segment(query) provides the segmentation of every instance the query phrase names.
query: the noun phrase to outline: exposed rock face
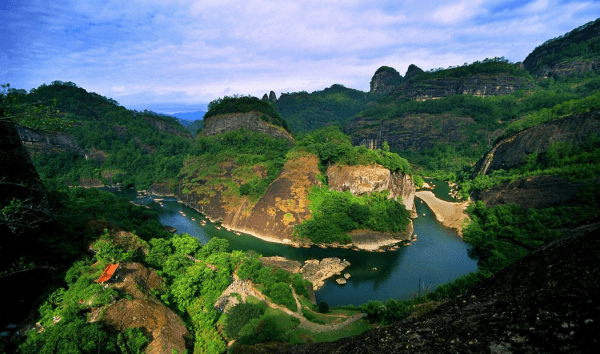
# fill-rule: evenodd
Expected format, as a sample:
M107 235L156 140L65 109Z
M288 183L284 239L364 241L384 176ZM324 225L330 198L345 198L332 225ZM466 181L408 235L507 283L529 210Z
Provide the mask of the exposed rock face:
M370 84L370 93L387 93L393 91L402 81L402 76L395 70L391 68L384 69L385 67L379 68L372 78Z
M594 58L596 59L584 60L577 60L566 62L560 62L556 64L551 67L545 66L534 71L535 76L550 77L562 77L576 75L581 75L588 72L593 72L600 73L600 58Z
M301 273L304 279L310 281L313 285L313 290L317 290L324 286L324 281L329 278L335 275L341 275L343 270L351 265L348 261L335 257L325 258L320 261L316 259L308 260L301 264L300 262L287 259L283 257L263 257L259 260L266 266L272 266L276 268L283 269L291 273Z
M584 182L576 182L563 178L555 176L535 176L501 184L488 190L478 191L473 194L474 199L483 201L489 207L504 204L519 204L523 209L534 208L546 208L555 206L564 205L574 200L577 194L585 184Z
M269 100L274 103L277 103L277 100L276 95L274 91L270 91L269 96Z
M483 175L488 174L495 170L502 169L507 170L518 167L526 163L526 156L535 152L542 154L546 152L553 142L571 142L576 146L584 143L590 134L594 133L600 136L600 111L597 110L586 113L573 115L565 118L552 120L524 130L498 142L494 146L477 164L473 177L479 174Z
M335 275L341 275L341 272L346 268L350 266L349 262L345 260L341 260L335 256L330 258L325 258L320 261L318 260L307 260L300 271L305 279L310 280L313 284L313 290L319 290L324 284L324 280L325 280Z
M400 197L407 210L416 214L414 199L416 188L412 179L409 175L405 175L401 173L393 173L388 169L382 166L377 165L361 166L345 166L333 165L328 167L327 172L328 184L330 189L338 191L349 191L354 195L360 195L369 194L373 192L381 192L385 190L389 191L389 198L397 200Z
M581 43L600 36L600 20L596 20L595 22L591 22L576 29L559 38L548 41L542 45L537 47L533 52L529 54L523 62L525 68L532 74L536 75L547 73L548 67L539 67L544 63L550 62L551 63L557 60L548 60L552 57L559 58L559 54L569 45ZM554 63L551 67L555 67Z
M370 93L398 93L400 98L406 98L418 100L436 99L458 94L486 97L511 94L520 88L524 84L531 85L526 78L513 76L508 74L500 74L492 75L476 74L466 77L446 77L421 80L410 80L424 71L412 64L408 69L404 79L394 70L390 68L386 70L379 69L374 75L370 84Z
M420 74L424 72L422 69L417 66L413 64L410 64L408 68L404 78L406 82L407 81L411 79L411 78Z
M417 318L404 320L387 327L380 327L354 337L342 339L336 342L299 345L272 345L244 348L246 353L369 353L553 353L557 352L574 353L591 353L600 343L600 322L596 319L600 309L598 301L600 294L600 284L597 280L597 275L600 270L600 238L596 237L600 229L600 224L577 229L569 233L572 237L565 237L527 256L488 279L466 294L450 300L432 311Z
M412 150L418 151L432 147L436 142L443 143L450 143L466 139L466 131L475 123L472 118L464 117L457 117L450 115L442 115L434 116L426 114L406 115L392 120L374 121L358 117L346 126L345 132L351 136L353 145L361 145L371 149L380 149L385 140L393 151Z
M68 151L77 153L84 156L84 152L74 140L72 135L63 132L43 133L24 127L18 125L17 130L23 144L26 147L30 154L43 153L52 153Z
M241 128L247 129L252 131L265 133L273 137L287 139L293 145L294 139L284 128L275 126L260 119L260 113L256 112L249 112L247 113L238 113L213 116L205 119L203 133L204 136L210 136L221 133L237 130Z
M154 272L137 263L122 263L117 272L118 278L112 286L130 295L133 300L122 299L106 307L103 316L103 322L122 331L134 327L141 328L150 334L146 353L168 353L175 351L182 353L186 351L186 343L189 339L190 335L180 317L155 298L150 291L159 288L161 280Z
M180 186L179 197L185 204L202 212L213 220L222 220L223 225L230 228L254 235L260 238L271 241L282 242L286 240L291 241L293 228L297 224L310 217L310 212L308 208L308 196L312 186L320 184L317 178L319 171L317 157L310 155L287 161L277 179L271 183L262 198L252 207L248 201L243 201L238 205L232 207L227 205L220 191L211 196L201 196L181 193L182 186ZM225 177L231 177L225 172ZM206 181L200 181L197 183L206 183Z
M440 98L458 94L486 97L511 94L520 88L527 80L523 78L506 75L497 75L493 76L479 75L474 75L470 77L462 78L447 77L416 82L412 81L407 82L395 91L402 93L404 97L419 100L423 100Z
M180 131L170 124L160 119L152 117L144 117L144 120L159 131L168 133L172 135L180 136L190 140L193 139L192 134L187 131Z

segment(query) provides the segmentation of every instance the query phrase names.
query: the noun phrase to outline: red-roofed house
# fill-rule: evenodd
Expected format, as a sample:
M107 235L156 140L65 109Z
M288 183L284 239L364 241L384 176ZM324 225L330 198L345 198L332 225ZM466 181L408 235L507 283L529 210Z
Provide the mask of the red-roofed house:
M104 270L102 274L99 278L94 281L98 283L103 283L111 279L112 275L113 276L117 269L119 265L119 263L115 264L109 264Z

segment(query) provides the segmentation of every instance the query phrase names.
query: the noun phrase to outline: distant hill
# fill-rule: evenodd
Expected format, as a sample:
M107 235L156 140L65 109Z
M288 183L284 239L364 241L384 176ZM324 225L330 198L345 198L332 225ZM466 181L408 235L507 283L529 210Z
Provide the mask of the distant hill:
M198 111L194 112L189 112L175 113L170 115L177 118L179 118L182 125L186 126L197 120L202 120L206 112L207 111Z

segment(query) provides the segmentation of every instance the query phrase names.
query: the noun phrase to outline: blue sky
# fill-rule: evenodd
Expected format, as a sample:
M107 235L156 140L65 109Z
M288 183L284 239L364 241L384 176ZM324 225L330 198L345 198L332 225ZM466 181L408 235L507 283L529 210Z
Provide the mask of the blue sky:
M382 65L392 66L403 75L411 62L424 69L460 65L489 57L503 56L514 62L522 61L537 45L600 17L600 2L591 0L531 0L400 1L346 0L262 1L114 0L92 1L32 0L28 1L0 0L0 22L3 28L0 37L0 82L28 90L56 80L71 81L86 89L114 99L128 108L168 113L201 110L207 102L225 95L248 94L260 97L271 90L276 93L321 90L336 83L368 92L371 76Z

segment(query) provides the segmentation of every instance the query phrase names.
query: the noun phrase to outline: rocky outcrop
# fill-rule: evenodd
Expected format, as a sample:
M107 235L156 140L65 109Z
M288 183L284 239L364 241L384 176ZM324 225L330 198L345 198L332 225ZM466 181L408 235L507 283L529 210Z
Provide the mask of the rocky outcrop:
M448 77L419 81L410 81L404 84L396 90L400 96L417 100L422 100L435 99L460 94L481 97L495 96L512 94L524 84L528 82L526 78L507 75L496 75L492 76L477 74L472 76L456 78L454 77Z
M21 126L17 126L17 130L23 144L27 149L30 154L45 153L55 153L69 151L80 155L84 155L84 151L80 147L74 140L73 136L67 133L61 132L55 132L49 133L41 132Z
M370 85L370 93L388 93L394 91L397 86L402 83L403 79L401 75L393 68L384 66L378 69L375 73L371 80Z
M432 78L422 77L417 80L415 78L425 72L413 64L408 68L405 79L401 77L399 73L392 68L384 67L377 70L370 83L370 93L395 93L397 97L418 100L436 99L459 94L485 97L511 94L525 85L532 85L527 78L501 73L492 75L475 73L471 75L458 77L450 76Z
M263 257L259 260L266 266L271 266L279 269L283 269L291 273L301 273L303 278L309 281L313 284L313 290L315 291L324 286L324 281L329 278L335 275L341 276L343 270L352 265L348 261L335 257L325 258L320 261L316 259L306 260L303 265L300 262L287 259L283 257Z
M553 142L569 142L576 146L583 144L592 133L600 136L600 111L596 110L559 119L552 120L524 130L497 142L492 148L477 164L473 176L489 174L495 170L501 169L506 170L517 168L526 163L526 156L533 153L545 154Z
M268 123L260 119L261 113L257 112L250 112L246 113L236 113L213 116L204 119L204 123L203 136L209 136L230 131L234 131L242 128L257 132L265 133L275 138L282 138L288 140L290 144L293 144L294 140L292 136L283 128Z
M600 34L600 18L573 30L563 36L549 40L537 48L525 58L523 62L524 68L534 75L543 75L547 74L558 65L566 64L571 65L563 61L561 64L561 53L566 50L568 51L570 46L596 39Z
M350 338L341 339L335 342L298 345L270 345L243 348L245 353L287 353L291 354L348 353L481 353L592 353L600 344L600 323L596 316L600 311L600 306L597 300L600 295L600 282L596 280L600 267L600 238L596 237L600 229L600 225L596 224L569 231L569 236L552 243L514 263L478 285L466 294L452 299L420 317L403 320L388 327L380 327Z
M440 115L418 114L408 114L403 116L388 120L374 121L358 117L346 126L345 132L351 136L353 145L361 145L371 149L380 149L385 140L393 151L414 150L418 151L431 148L437 143L451 143L467 140L469 127L476 122L470 117L458 117L447 114Z
M101 315L103 322L121 331L136 327L141 329L148 334L149 340L146 353L153 354L177 352L182 353L186 351L186 343L191 341L189 332L179 316L155 298L151 291L160 289L161 278L155 272L138 263L122 263L117 271L118 278L109 285L128 295L130 299L121 299L93 313L92 321L99 320Z
M568 179L555 176L536 176L534 177L524 178L511 182L503 183L487 190L473 192L472 198L483 201L489 207L505 204L519 204L523 209L534 208L545 208L563 205L573 202L578 194L586 183L582 182L571 181Z
M416 209L414 203L414 199L416 188L411 176L400 173L393 173L388 169L379 165L368 165L350 166L330 165L327 170L328 185L331 190L342 191L349 191L354 195L358 196L368 194L375 192L389 191L388 198L398 200L400 197L406 209L412 212L414 217L416 217Z
M213 195L197 195L190 193L184 195L181 191L183 187L179 187L179 199L187 205L207 215L210 219L222 221L223 226L256 236L267 241L278 242L291 242L293 229L295 225L310 217L308 196L312 186L321 184L317 178L319 172L317 156L309 155L287 161L277 179L272 182L263 196L253 205L247 200L242 200L235 205L230 205L222 196L224 191L212 189ZM228 173L225 165L223 178L231 178ZM208 181L199 181L196 183L205 183Z
M534 71L535 76L548 77L556 77L554 78L565 77L575 75L582 75L585 73L591 72L600 73L600 58L595 58L593 59L585 60L581 59L565 62L560 62L552 66L544 66Z

